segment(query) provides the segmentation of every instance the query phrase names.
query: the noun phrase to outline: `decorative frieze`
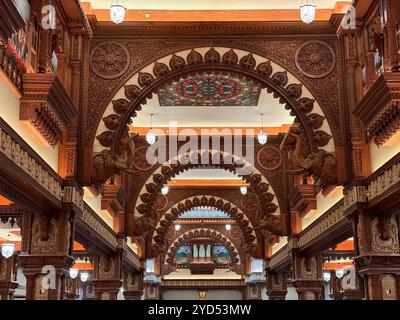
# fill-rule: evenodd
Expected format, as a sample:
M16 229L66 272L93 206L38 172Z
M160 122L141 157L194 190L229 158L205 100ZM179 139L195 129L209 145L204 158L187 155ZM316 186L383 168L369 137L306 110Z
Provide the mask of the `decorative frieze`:
M107 242L113 247L116 248L118 247L118 241L116 235L111 229L106 226L100 221L100 217L94 212L86 205L85 204L82 217L83 221L89 225L95 232L99 234L100 238L104 239Z
M66 186L63 190L63 195L62 199L63 203L67 203L75 205L78 208L82 211L84 210L84 202L82 193L74 187L70 186Z
M369 201L373 199L377 196L383 194L387 190L393 186L400 182L400 163L396 163L389 169L375 179L370 182L368 186L367 192L367 196Z
M317 220L316 222L312 224L301 233L298 240L299 248L307 244L334 226L345 218L344 210L344 206L341 205L335 209L324 214L321 219Z
M38 161L38 156L33 157L33 151L21 145L21 143L14 138L15 134L11 135L10 131L13 130L0 119L0 153L4 154L8 158L39 184L57 199L61 201L63 193L62 194L61 180L55 172L50 172L50 168L46 168L43 164Z
M345 210L345 211L353 205L357 203L363 203L367 202L367 198L366 187L364 186L355 186L352 188L345 194L343 202L343 210Z
M285 259L289 256L289 249L288 245L286 245L282 248L276 253L271 257L269 265L270 269L274 269L274 267L280 264Z
M204 288L208 288L213 287L217 288L238 287L243 286L244 284L242 280L165 280L161 282L161 286L165 288L166 287L172 287L174 288L179 287L192 288L190 287L197 288L201 287Z

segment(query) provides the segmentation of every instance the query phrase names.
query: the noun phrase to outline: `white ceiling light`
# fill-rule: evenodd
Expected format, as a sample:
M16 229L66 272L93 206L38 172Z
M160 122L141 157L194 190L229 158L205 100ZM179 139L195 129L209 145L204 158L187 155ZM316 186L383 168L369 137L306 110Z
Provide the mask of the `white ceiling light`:
M230 224L226 224L225 227L226 230L229 231L231 230L231 225Z
M175 227L175 228L176 231L180 231L181 227L181 225L180 224L176 224Z
M164 186L163 188L162 186L161 192L163 195L167 195L169 191L169 187L168 186Z
M15 244L13 243L6 243L2 244L2 256L6 258L7 259L11 257L14 253L15 249Z
M110 8L110 18L115 24L119 24L125 21L125 17L126 10L123 0L113 0L113 1Z
M336 270L335 274L338 279L341 279L343 277L344 273L345 272L341 269L337 270Z
M151 124L150 129L147 134L146 136L146 140L149 145L153 145L156 141L156 135L152 132L153 126L153 118L154 114L152 112L150 115L150 120Z
M263 132L263 115L265 114L261 113L260 112L261 120L261 129L259 133L257 139L258 137L258 142L262 145L266 144L268 139L268 138L267 134Z
M78 275L79 271L80 270L76 269L70 268L69 273L70 278L72 279L76 279Z
M247 186L241 186L240 189L240 191L242 195L246 195L247 193Z
M329 282L331 278L331 273L329 272L324 272L323 275L323 279L325 282Z
M80 279L82 282L86 282L89 278L89 273L87 272L81 272L80 275Z
M316 5L313 0L303 0L300 6L300 13L301 19L304 23L308 24L314 21L316 14Z

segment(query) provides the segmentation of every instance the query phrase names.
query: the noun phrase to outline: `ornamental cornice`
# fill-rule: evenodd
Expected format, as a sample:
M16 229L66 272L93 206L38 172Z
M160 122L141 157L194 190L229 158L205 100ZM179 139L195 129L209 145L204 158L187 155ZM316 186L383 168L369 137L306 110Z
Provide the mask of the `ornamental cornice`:
M49 193L61 202L63 196L62 187L62 179L24 142L1 117L0 120L0 152L28 175Z
M300 248L309 243L325 232L333 227L344 219L346 219L344 212L344 207L342 203L339 206L332 210L332 208L327 212L322 215L322 217L313 223L302 232L299 236L298 244Z
M284 261L289 255L289 249L288 245L286 245L283 247L271 257L269 264L269 268L272 269L273 269L278 265Z
M85 204L82 217L83 221L89 226L97 233L101 236L102 239L109 243L112 247L117 248L119 243L116 234L101 221L100 220L101 218L89 207Z
M367 188L366 194L369 201L373 199L382 194L393 186L400 182L400 161L392 166L390 168L370 182Z

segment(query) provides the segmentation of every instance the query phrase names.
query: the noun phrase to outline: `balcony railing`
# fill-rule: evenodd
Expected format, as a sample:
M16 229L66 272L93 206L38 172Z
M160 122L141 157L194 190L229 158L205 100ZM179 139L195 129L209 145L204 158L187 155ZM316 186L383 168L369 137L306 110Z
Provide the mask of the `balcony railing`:
M25 66L18 62L15 57L7 46L3 46L0 50L1 50L0 65L1 68L18 90L22 92L22 77L25 71Z

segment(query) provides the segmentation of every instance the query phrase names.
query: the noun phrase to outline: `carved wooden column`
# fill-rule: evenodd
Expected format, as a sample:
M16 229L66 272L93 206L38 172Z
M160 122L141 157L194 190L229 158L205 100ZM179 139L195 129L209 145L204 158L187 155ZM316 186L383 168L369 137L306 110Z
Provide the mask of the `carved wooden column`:
M396 72L400 71L400 56L398 52L396 34L396 29L400 10L400 6L399 1L395 0L382 0L382 12L384 32L384 39L386 50L387 50L385 60L385 70L392 72Z
M67 276L66 281L65 300L76 300L79 296L80 279L78 277L74 279L68 277Z
M112 254L102 255L96 254L94 262L94 276L92 281L94 288L96 300L116 300L118 292L121 288L122 282L122 251L118 250L117 252Z
M370 174L370 157L369 146L366 141L366 136L359 119L354 116L353 112L362 96L363 86L361 76L361 68L359 52L361 52L361 47L359 35L359 30L339 30L339 33L344 43L346 64L347 92L348 101L347 101L349 116L350 134L352 147L351 151L352 163L353 181L362 179L366 177Z
M144 292L143 280L144 276L143 271L134 270L136 271L129 270L124 271L124 294L125 300L141 300Z
M15 289L17 287L17 283L15 281L15 274L14 276L16 260L14 256L7 259L1 256L0 257L0 300L12 300Z
M368 300L400 300L400 261L399 226L398 221L396 217L390 213L376 215L360 208L355 214L354 223L356 238L356 265L359 273L364 279L365 292Z
M263 285L260 283L250 283L246 285L243 291L243 300L262 300L262 295Z
M72 255L73 244L74 214L73 210L63 210L46 214L24 213L22 232L22 248L21 253L18 257L19 263L22 267L27 280L26 289L26 300L59 300L64 298L66 285L65 282L74 259Z
M286 273L284 272L275 272L268 269L267 270L267 294L269 298L269 300L285 300L286 298L287 292Z
M322 261L321 256L307 256L302 254L296 250L293 254L294 277L293 284L297 291L299 296L299 300L320 300L324 298L322 296L323 292L322 267Z

